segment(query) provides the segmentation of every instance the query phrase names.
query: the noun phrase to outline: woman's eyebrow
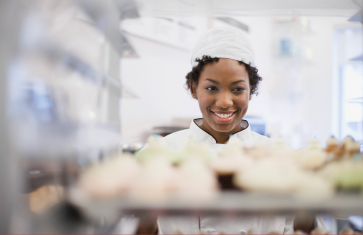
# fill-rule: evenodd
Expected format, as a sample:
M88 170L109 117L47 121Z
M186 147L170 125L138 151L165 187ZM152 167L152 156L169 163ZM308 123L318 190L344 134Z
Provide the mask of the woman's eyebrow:
M212 79L209 78L205 79L213 83L218 84L220 83ZM245 80L237 80L239 81L235 81L231 83L233 85L241 82L245 82Z
M218 84L220 83L212 79L207 78L206 80L207 80L213 83Z
M240 80L230 83L233 85L241 82L245 82L245 80Z

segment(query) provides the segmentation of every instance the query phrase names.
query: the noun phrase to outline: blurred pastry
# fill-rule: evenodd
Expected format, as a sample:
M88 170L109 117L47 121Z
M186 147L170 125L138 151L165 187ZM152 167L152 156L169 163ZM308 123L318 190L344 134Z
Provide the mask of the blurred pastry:
M307 234L300 230L296 230L298 231L294 231L294 234L298 235L305 234Z
M159 157L155 157L144 162L142 172L138 176L131 180L133 184L130 190L130 197L136 200L152 202L159 202L164 200L168 198L176 189L176 185L178 182L178 177L176 169L172 166L171 162L161 156Z
M346 145L346 157L352 157L354 154L359 153L360 153L360 144L357 142L348 142Z
M126 155L122 156L117 156L107 159L102 162L89 167L81 174L78 184L80 189L84 192L89 196L94 198L105 199L113 198L121 195L128 191L137 175L141 173L141 168L137 161L130 155Z
M235 138L231 137L224 149L220 152L218 157L214 159L209 163L214 172L216 173L221 190L234 190L239 189L233 183L233 176L236 172L247 169L252 167L255 161L245 153L241 147L240 141Z
M198 143L193 140L189 140L186 145L185 148L178 153L178 158L176 161L177 165L191 158L198 158L202 160L203 161L208 162L216 158L216 155L212 153L207 145Z
M318 176L318 175L308 172L303 172L298 182L296 182L295 196L299 199L308 200L321 200L326 199L334 195L334 184L330 181Z
M338 233L341 234L354 234L354 230L353 230L346 225L347 226L343 226L345 227Z
M330 152L334 151L338 148L339 144L338 140L334 137L333 136L331 137L327 140L327 146L325 150L328 152Z
M319 140L315 139L313 139L309 141L307 148L307 150L322 150L322 148Z
M235 175L234 179L234 183L243 189L254 191L273 192L282 192L280 193L292 192L296 188L296 184L300 179L299 169L296 166L292 165L288 167L283 166L277 162L272 160L270 161L262 161L258 163L248 170L239 172Z
M265 157L269 157L273 154L271 154L271 150L266 147L255 147L250 149L249 149L247 153L249 153L247 154L253 158L258 159L267 158Z
M29 194L29 205L30 209L33 213L40 214L41 214L62 201L64 198L64 189L62 186L58 185L44 185L36 190Z
M311 230L311 234L321 235L326 234L331 234L329 232L319 227L317 228L312 231Z
M363 189L363 164L361 161L360 163L356 163L349 161L345 161L336 177L336 183L339 188L345 190L359 190Z
M337 159L340 159L344 157L347 157L347 151L346 153L347 145L350 143L354 142L353 138L349 136L348 136L343 139L341 147L337 149L334 153Z
M190 158L182 163L179 170L180 172L180 179L177 186L178 196L183 199L190 200L197 202L209 200L214 199L217 194L218 184L215 176L212 170L206 166L205 162L198 158Z
M180 230L176 229L178 230L176 230L171 234L178 235L183 234Z
M174 159L176 155L174 152L167 148L165 143L162 137L158 135L153 135L148 138L146 146L141 150L135 154L135 158L140 161L146 161L156 157L156 158L162 156L167 159L167 160L172 162Z
M311 147L305 150L301 150L297 151L293 154L294 158L298 164L298 165L304 169L317 169L323 166L327 159L327 153L325 152L321 149L317 148L317 146L309 146Z

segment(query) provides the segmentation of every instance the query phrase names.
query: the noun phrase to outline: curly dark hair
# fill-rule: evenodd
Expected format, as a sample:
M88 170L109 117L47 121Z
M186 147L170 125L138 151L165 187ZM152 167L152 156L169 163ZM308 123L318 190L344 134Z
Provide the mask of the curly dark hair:
M191 72L189 72L186 76L186 84L188 89L191 89L192 85L192 82L195 82L195 84L198 84L199 78L201 73L202 73L204 66L210 63L217 62L218 62L220 58L216 57L212 57L204 55L200 60L200 58L196 58L196 62L199 64L193 67ZM258 74L258 69L252 66L241 61L239 61L239 63L244 65L248 73L251 90L250 89L251 94L258 94L257 89L258 91L258 85L261 80L262 82L262 76L261 78Z

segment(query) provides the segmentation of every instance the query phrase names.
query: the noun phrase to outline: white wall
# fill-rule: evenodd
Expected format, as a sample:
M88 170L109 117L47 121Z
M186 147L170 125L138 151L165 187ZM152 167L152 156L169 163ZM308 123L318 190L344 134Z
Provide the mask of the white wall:
M190 62L191 52L155 42L128 34L128 38L139 55L140 58L134 59L123 59L121 62L121 75L122 83L135 93L138 97L137 99L123 99L121 103L121 112L122 132L126 142L130 142L137 141L145 132L149 131L155 126L170 125L172 118L190 118L201 117L197 101L192 98L184 86L186 74L191 71L191 66ZM196 18L197 28L197 40L207 27L208 23L208 18Z
M332 98L337 96L338 88L334 79L335 72L333 60L334 54L334 30L341 25L347 25L347 18L321 17L305 17L303 21L309 25L309 30L296 28L300 26L278 31L278 28L271 17L240 17L239 20L250 27L249 35L255 51L257 67L263 79L259 91L259 95L252 98L247 115L261 116L267 121L267 132L274 138L281 137L294 148L304 147L310 139L317 137L324 146L326 141L332 134L336 134L334 128L337 123L333 123L333 117L339 115ZM275 51L276 40L285 36L289 36L299 43L302 56L298 56L285 58L277 55ZM362 46L357 44L353 46L359 50ZM305 54L309 52L309 58L302 58Z

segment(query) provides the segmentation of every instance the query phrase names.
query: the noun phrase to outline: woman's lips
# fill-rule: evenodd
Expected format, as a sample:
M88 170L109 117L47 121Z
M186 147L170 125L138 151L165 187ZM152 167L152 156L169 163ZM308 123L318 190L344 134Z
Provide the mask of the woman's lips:
M217 122L222 123L227 123L231 121L234 117L235 116L235 112L215 112L211 111L213 114L213 116Z

